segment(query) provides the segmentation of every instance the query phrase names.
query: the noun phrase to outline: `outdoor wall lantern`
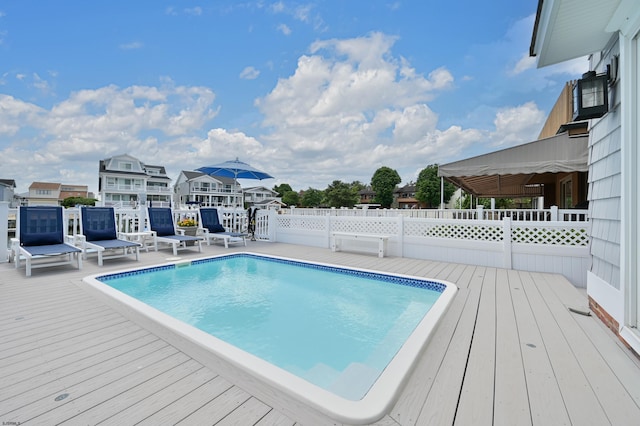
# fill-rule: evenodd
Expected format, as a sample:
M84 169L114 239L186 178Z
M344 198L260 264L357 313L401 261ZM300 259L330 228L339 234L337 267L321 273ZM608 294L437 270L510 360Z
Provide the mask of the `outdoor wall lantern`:
M573 112L573 121L583 120L601 117L608 112L608 73L597 75L595 71L590 71L582 75L582 79L577 81L574 87L573 100L574 105Z

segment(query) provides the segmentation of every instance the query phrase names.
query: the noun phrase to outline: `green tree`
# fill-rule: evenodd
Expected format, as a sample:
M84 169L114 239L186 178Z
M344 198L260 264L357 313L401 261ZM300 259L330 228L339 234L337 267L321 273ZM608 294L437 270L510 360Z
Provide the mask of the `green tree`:
M275 185L273 188L274 191L277 192L279 197L284 197L284 195L288 192L293 191L290 185L286 183L284 183L279 185Z
M330 207L353 207L358 201L358 197L357 193L351 185L335 179L332 184L329 185L325 191L325 197L326 201Z
M62 206L66 208L73 207L77 205L80 205L95 206L96 199L92 198L78 197L68 197L63 200L62 205Z
M351 187L356 191L356 193L361 190L366 188L366 185L356 180L351 183Z
M495 209L508 209L513 208L514 203L512 198L497 198L495 201ZM470 208L476 208L478 205L482 205L486 209L491 209L491 198L480 198L474 197L474 206ZM469 209L471 202L471 198L469 194L465 194L461 201L456 207L464 209Z
M436 208L440 205L441 199L441 181L437 174L438 170L438 164L434 164L428 166L420 172L416 184L416 199L421 202L426 204L427 208ZM457 188L449 182L445 181L444 184L444 195L443 199L445 203L447 203Z
M324 198L324 191L312 188L308 188L310 189L305 190L300 204L304 207L319 207L322 205Z
M385 208L389 208L393 201L393 192L396 187L402 180L396 170L384 166L378 169L377 169L372 178L371 183L371 187L375 193L374 202L378 203Z
M282 197L282 202L286 204L288 206L298 206L300 203L300 198L298 193L294 191L286 191Z

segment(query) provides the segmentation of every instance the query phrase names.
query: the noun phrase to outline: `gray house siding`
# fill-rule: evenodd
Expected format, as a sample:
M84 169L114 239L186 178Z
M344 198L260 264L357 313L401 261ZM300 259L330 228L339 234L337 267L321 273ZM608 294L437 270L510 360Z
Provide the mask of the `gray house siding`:
M593 120L591 124L590 145L589 188L588 192L590 215L592 226L592 240L591 245L592 263L591 272L616 289L620 289L621 278L620 273L621 245L621 171L622 167L621 146L621 138L620 105L615 92L618 86L614 85L610 89L610 100L615 103L610 106L610 111L602 120ZM611 58L607 54L601 63L609 63Z

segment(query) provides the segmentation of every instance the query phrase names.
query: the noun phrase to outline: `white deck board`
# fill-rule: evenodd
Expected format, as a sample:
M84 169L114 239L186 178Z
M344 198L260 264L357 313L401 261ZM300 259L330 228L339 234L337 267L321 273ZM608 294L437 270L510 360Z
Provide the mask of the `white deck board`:
M499 269L496 276L496 341L495 377L494 420L495 424L514 425L531 425L531 418L524 369L522 353L522 344L519 337L515 310L512 302L511 289L506 270Z
M250 242L248 247L204 246L202 254L192 250L179 253L185 259L245 250L293 258L450 281L461 288L438 325L392 409L375 426L478 424L631 424L640 417L640 363L597 319L568 312L568 306L587 307L586 297L560 276L391 257L380 258L371 255L292 245ZM125 259L107 261L102 269L93 262L85 262L82 272L70 266L35 270L31 278L24 277L24 269L16 271L11 264L0 264L0 421L40 424L185 424L227 424L273 426L334 424L330 419L320 420L317 412L278 396L278 391L252 391L251 382L205 366L177 347L128 319L79 287L82 277L95 273L166 262L170 251L142 253L140 263ZM70 396L57 402L56 396L66 393Z
M522 344L522 359L527 387L532 424L541 426L552 424L564 425L571 423L563 401L561 390L557 382L552 365L545 349L543 338L525 291L524 281L531 280L530 274L520 274L515 271L508 271L509 283L514 311L517 312L516 321L519 337Z
M576 359L571 347L559 327L551 307L546 304L534 280L523 281L526 294L529 300L542 336L542 342L551 362L556 379L561 390L563 400L572 423L600 425L607 424L608 420L605 415L593 390L589 385L588 380Z
M455 423L461 425L476 424L491 424L493 419L494 384L497 346L496 345L496 270L488 267L484 277L477 315L473 329L473 336L465 373L465 377L458 405Z
M560 302L553 291L553 287L558 286L555 277L545 274L536 280L546 302L556 317L559 326L586 377L608 420L613 424L632 424L638 420L637 413L637 404L624 386L598 351L591 350L592 342L575 320L580 314L570 312L565 304ZM610 370L612 374L587 374L591 372L601 372ZM633 387L640 388L640 384L636 383Z
M182 396L176 395L176 399L142 420L139 424L152 426L156 425L175 424L189 416L223 393L232 388L232 384L220 376L211 377L216 373L212 373L206 374L202 373L197 375L193 381L194 389Z

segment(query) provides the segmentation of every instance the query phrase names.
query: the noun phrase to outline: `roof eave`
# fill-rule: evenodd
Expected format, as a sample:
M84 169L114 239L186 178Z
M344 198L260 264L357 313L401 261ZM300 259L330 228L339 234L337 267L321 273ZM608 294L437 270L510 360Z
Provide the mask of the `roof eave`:
M611 20L622 0L539 0L530 48L530 56L537 57L537 64L538 68L589 55L604 49L613 35L608 28Z

